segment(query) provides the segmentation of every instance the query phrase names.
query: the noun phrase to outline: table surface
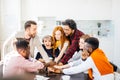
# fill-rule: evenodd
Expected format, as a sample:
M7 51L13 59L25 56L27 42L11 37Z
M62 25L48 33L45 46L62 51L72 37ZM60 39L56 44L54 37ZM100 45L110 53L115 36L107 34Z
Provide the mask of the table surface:
M69 76L71 77L70 78L70 79L65 78L67 77L62 78L64 77L62 76L68 76L69 77L68 75L60 74L50 73L49 75L47 74L27 74L25 75L20 77L20 76L7 79L0 79L0 80L90 80L86 77L82 75L84 74L81 73ZM36 77L37 75L41 77L37 78Z
M62 80L62 76L65 74L61 74L51 73L41 73L43 74L39 73L40 74L36 74L42 76L49 78L48 80Z
M67 79L63 79L62 75L63 76L68 76L69 78L69 75L59 74L53 73L45 74L47 73L43 74L38 74L38 75L50 78L46 80L65 80ZM70 76L70 80L89 80L88 77L89 76L83 73L77 73L79 74L71 75Z

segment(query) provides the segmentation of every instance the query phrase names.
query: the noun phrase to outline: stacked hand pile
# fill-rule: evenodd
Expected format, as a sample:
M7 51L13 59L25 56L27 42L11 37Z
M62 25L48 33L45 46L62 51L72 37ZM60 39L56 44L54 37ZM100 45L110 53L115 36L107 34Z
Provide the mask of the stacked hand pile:
M48 63L44 63L44 68L39 71L39 73L51 73L49 72L58 73L62 73L61 70L54 67L56 65L61 66L62 64L61 63L57 64L58 63L52 61Z
M47 70L48 68L48 72L61 73L62 73L61 70L54 67L55 65L59 65L59 66L63 64L58 64L55 62L49 62L51 63L47 64L48 65Z

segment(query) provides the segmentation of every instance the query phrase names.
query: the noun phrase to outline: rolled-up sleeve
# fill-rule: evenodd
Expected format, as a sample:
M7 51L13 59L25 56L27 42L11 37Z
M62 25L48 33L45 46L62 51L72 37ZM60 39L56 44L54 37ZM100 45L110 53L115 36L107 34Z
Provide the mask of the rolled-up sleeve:
M67 64L71 66L71 67L76 66L82 63L83 61L81 59L81 58L77 60L69 63Z
M22 65L21 63L21 65L24 70L28 72L37 72L39 70L37 69L42 69L44 67L43 63L42 63L38 61L33 62L25 59L21 60Z
M76 52L79 47L78 42L79 42L79 38L78 40L72 40L72 43L66 52L64 56L61 61L63 64L66 64L68 60L72 57L75 52L75 50Z
M80 37L85 33L80 32L82 31L76 30L75 29L75 33L70 37L70 43L71 43L64 56L61 61L63 64L66 64L71 57L72 59L72 57L76 50L77 52L79 49L79 41Z
M85 71L91 68L92 68L93 64L93 62L91 58L92 57L89 58L84 62L80 64L77 66L72 67L65 69L63 69L63 73L66 74L70 75L80 73Z
M41 55L42 56L46 63L50 62L50 60L47 54L43 48L38 36L36 36L35 39L35 44Z

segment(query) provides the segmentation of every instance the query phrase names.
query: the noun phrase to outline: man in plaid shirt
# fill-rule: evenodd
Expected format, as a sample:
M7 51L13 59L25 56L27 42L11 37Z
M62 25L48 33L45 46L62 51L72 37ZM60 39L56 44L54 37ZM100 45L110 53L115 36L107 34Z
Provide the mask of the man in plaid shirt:
M71 57L72 59L72 57L75 52L75 51L79 51L79 40L80 38L84 33L77 29L77 27L75 21L71 19L69 19L65 20L63 23L62 21L64 32L66 36L69 40L70 41L70 45L63 57L60 62L63 62L61 63L66 64Z

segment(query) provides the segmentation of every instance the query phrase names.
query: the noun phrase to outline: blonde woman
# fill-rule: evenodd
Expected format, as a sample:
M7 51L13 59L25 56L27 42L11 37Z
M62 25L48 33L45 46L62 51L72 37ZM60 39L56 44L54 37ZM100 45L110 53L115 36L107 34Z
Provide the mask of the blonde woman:
M57 50L56 48L53 54L53 51L54 50L53 47L54 42L53 39L51 35L47 35L43 37L42 42L43 42L42 46L43 48L46 52L50 59L53 59L59 55L59 51L57 47ZM41 60L42 58L41 54L39 53L41 52L38 52L36 58L37 60ZM42 61L43 61L43 60L42 59Z
M63 29L61 26L56 26L53 31L53 34L52 35L55 42L54 46L54 50L55 49L59 48L60 52L58 56L58 57L55 58L55 62L58 63L63 56L65 52L69 45L69 41L68 40L65 36Z

